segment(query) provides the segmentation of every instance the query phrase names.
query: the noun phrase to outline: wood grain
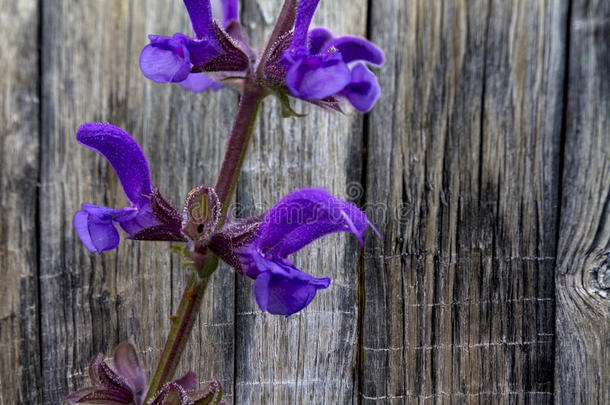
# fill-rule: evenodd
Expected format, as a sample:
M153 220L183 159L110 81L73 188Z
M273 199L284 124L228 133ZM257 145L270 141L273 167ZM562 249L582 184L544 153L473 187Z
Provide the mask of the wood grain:
M150 33L170 35L178 31L191 32L188 17L181 2L104 0L92 2L64 1L45 2L43 9L42 189L40 211L41 223L41 305L44 403L57 403L69 392L88 383L87 364L96 352L110 353L115 344L125 340L135 343L144 359L150 376L153 372L169 327L171 308L177 305L185 280L179 258L171 255L167 244L122 241L117 251L94 255L86 250L72 228L72 217L81 202L120 207L127 203L114 172L100 156L76 143L75 132L80 123L94 121L108 121L125 129L140 142L150 162L153 182L167 198L180 206L187 191L203 182L214 183L237 98L230 93L193 95L176 86L154 84L141 75L138 65L139 54ZM233 351L233 273L221 268L215 276L207 295L200 321L184 359L181 370L194 369L202 382L217 377L224 386L228 400L232 395Z
M372 10L372 39L388 51L388 62L380 74L383 96L368 125L367 200L374 223L380 224L383 242L369 239L363 266L364 311L360 360L361 402L407 403L552 403L553 390L553 273L556 233L566 13L566 1L537 2L467 1L438 2L416 1L392 1Z
M367 35L385 50L388 63L377 72L383 95L370 116L329 113L299 102L294 109L308 113L305 119L282 119L276 101L265 100L232 213L261 213L290 191L309 185L322 186L340 197L363 204L383 238L368 237L364 252L347 235L328 236L296 255L296 266L313 275L331 277L333 281L305 311L287 318L261 313L254 300L251 280L238 278L224 264L217 272L207 292L199 322L178 372L194 369L202 383L218 377L229 403L588 403L608 403L610 390L610 218L610 5L604 0L449 0L322 1L314 25L326 25L338 34ZM238 101L231 91L193 95L178 87L151 83L140 74L137 60L149 34L191 33L189 19L180 0L0 1L0 23L5 38L0 45L0 136L0 403L58 404L67 393L88 384L87 366L95 352L109 353L119 341L133 341L152 375L186 278L185 270L166 244L123 241L117 251L96 255L88 253L72 229L72 217L81 202L120 207L127 203L114 173L102 157L76 143L75 131L83 122L108 121L125 129L140 142L150 161L153 183L177 206L194 186L214 183ZM242 1L242 17L256 47L265 44L282 0Z
M39 171L39 79L37 46L38 42L38 2L31 0L16 2L8 0L0 0L0 24L4 38L0 43L0 153L0 362L0 404L27 403L40 403L41 370L40 365L37 245L37 186Z
M237 280L236 313L235 403L348 403L356 393L354 384L357 322L357 242L344 234L325 237L296 255L296 266L317 277L328 276L333 280L328 290L320 291L308 309L287 318L261 313L254 299L251 279ZM290 191L310 185L323 187L340 197L347 198L348 182L359 177L362 119L357 115L344 116L320 110L301 103L295 103L296 110L308 113L307 119L282 119L278 104L269 98L264 104L251 149L238 190L238 202L245 211L261 213ZM334 32L364 35L366 28L366 1L323 1L313 24L330 27ZM260 44L268 37L282 1L264 1L244 2L244 15L254 43Z
M610 93L610 4L605 1L579 1L572 1L569 34L569 61L565 120L566 128L565 137L560 228L556 277L556 290L557 298L555 399L560 404L601 404L610 402L610 356L608 352L610 344Z

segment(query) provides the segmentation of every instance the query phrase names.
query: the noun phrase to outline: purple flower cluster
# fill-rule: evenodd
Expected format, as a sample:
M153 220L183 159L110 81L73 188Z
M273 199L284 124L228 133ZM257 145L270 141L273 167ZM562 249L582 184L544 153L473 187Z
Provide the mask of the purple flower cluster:
M111 125L94 123L81 126L77 132L77 140L82 144L102 154L115 170L125 193L132 205L121 209L115 209L87 204L74 216L74 226L85 246L92 252L100 252L116 248L119 242L117 224L134 240L183 241L192 255L204 254L209 249L230 265L240 274L254 279L254 294L261 310L288 316L301 310L311 302L319 289L326 289L330 283L329 278L316 278L297 269L288 257L315 240L330 233L345 232L354 234L362 246L364 233L370 223L364 213L352 204L336 198L322 189L309 188L293 192L282 199L262 217L239 219L229 218L218 231L222 208L214 189L201 186L190 192L181 212L171 206L151 184L148 163L140 147L132 137L119 128Z
M69 395L66 399L67 404L112 404L143 405L147 388L145 371L133 346L127 343L122 343L115 348L112 359L105 360L102 353L97 354L92 360L89 367L89 375L93 385L77 391ZM152 405L190 405L203 403L208 404L226 404L222 399L222 391L217 381L212 381L205 390L197 391L198 382L196 374L190 371L181 378L164 385L147 404Z
M300 0L297 7L294 30L281 36L273 46L269 58L261 58L261 53L250 47L249 40L238 20L238 0L225 0L217 4L222 11L221 22L214 21L210 0L184 0L195 34L193 39L179 32L171 37L150 35L150 44L143 49L140 59L140 67L146 77L157 82L179 83L185 88L192 91L215 90L222 86L221 81L230 77L234 79L253 77L261 85L273 91L286 93L325 107L338 109L339 100L346 99L360 112L368 112L374 105L381 93L376 77L366 65L381 66L385 61L384 54L379 48L364 38L353 36L336 36L326 28L309 28L320 0ZM259 64L265 64L259 70Z

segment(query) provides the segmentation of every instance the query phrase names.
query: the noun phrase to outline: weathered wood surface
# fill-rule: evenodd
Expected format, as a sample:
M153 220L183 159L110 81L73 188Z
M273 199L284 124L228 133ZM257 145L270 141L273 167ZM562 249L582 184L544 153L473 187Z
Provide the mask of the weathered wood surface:
M334 282L304 311L287 319L260 313L252 295L252 281L238 278L224 266L217 271L204 302L202 315L180 370L196 370L202 383L214 377L221 381L229 403L604 403L608 401L610 325L608 294L610 131L610 6L602 0L501 1L342 0L322 2L314 24L330 26L335 32L369 36L386 51L388 63L378 71L383 97L370 116L331 114L297 102L295 109L309 113L306 119L281 119L275 100L265 101L237 195L236 211L261 212L290 190L309 185L323 186L339 196L365 205L383 240L368 237L364 252L345 235L327 237L296 256L296 264L316 276L330 276ZM117 252L89 255L72 229L72 217L81 202L120 207L126 202L115 174L101 157L75 143L75 129L86 121L108 121L125 129L141 143L151 163L153 183L177 205L192 186L214 182L238 98L228 91L193 96L176 87L151 83L138 72L138 55L149 33L191 32L181 1L0 1L0 20L6 40L0 45L2 76L0 106L0 230L0 284L0 403L60 403L62 397L89 381L85 370L94 352L109 352L120 340L135 342L151 374L157 360L185 280L184 270L163 244L122 242ZM256 44L263 44L282 0L243 1L242 19Z
M372 10L372 39L386 49L394 47L382 76L382 88L391 89L371 116L368 129L367 202L388 208L373 217L383 235L383 244L371 238L364 261L364 313L361 354L361 397L365 403L378 401L434 403L465 402L497 403L520 402L552 403L553 390L553 266L555 253L566 17L566 1L536 2L416 2L394 2Z
M0 396L0 404L25 403L40 403L41 372L40 367L38 286L37 234L37 186L39 171L39 79L37 47L38 2L33 0L14 2L10 0L0 0L0 26L9 28L7 33L3 27L3 39L0 43L0 177Z
M610 3L606 1L579 1L572 3L569 30L569 57L565 121L566 129L563 153L562 195L556 275L557 316L556 320L555 397L558 403L573 403L608 404L610 399L610 178Z

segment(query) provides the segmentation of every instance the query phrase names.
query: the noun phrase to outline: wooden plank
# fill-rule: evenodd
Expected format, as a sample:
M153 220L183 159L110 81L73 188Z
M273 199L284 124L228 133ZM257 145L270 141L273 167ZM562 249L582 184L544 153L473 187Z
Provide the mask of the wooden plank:
M269 403L350 403L355 392L354 362L356 351L357 311L357 242L344 235L327 236L296 255L296 266L318 277L327 276L333 280L328 290L321 291L307 309L288 318L262 313L255 303L251 280L238 279L236 289L236 335L235 402L252 404ZM309 114L305 119L282 119L278 104L269 98L264 104L238 190L238 202L245 212L262 212L290 191L310 185L321 186L340 197L347 198L348 183L360 177L362 118L356 114L345 116L313 108L302 103L295 103L295 109ZM366 0L322 1L313 24L327 26L337 33L364 35L366 31ZM262 44L269 34L282 2L278 0L244 2L244 20L255 44Z
M41 381L38 310L37 251L37 184L39 172L39 106L38 35L38 2L33 0L15 2L7 0L0 0L0 23L3 33L3 39L0 44L0 88L2 92L0 99L0 284L0 362L0 404L25 403L39 403Z
M141 143L150 161L153 181L170 200L180 205L187 191L203 182L213 185L237 98L229 93L192 95L175 86L155 84L142 77L138 65L139 55L150 33L170 35L177 31L192 32L182 2L108 0L85 2L71 0L43 3L43 67L42 190L41 205L41 291L44 403L58 403L65 394L88 383L87 364L96 352L109 353L118 342L128 340L136 344L148 368L149 377L153 372L169 327L170 306L176 307L186 278L177 257L170 254L168 244L123 241L118 250L97 256L86 251L72 228L72 217L82 201L121 208L126 202L116 177L109 165L95 153L77 145L74 133L80 124L90 121L108 121L125 129ZM204 305L204 311L184 359L182 370L193 369L202 381L217 377L224 386L229 400L232 396L233 356L233 273L221 268L215 276Z
M560 227L556 276L556 293L557 297L555 399L560 404L601 404L610 402L610 357L608 350L610 343L610 93L610 3L601 0L587 1L572 1L569 30L569 60L567 90L566 121Z
M372 40L388 51L388 62L380 73L383 95L369 122L366 200L374 223L379 224L384 242L369 239L364 259L363 278L365 300L360 361L360 398L363 403L455 403L552 403L553 390L553 268L555 251L567 1L559 0L544 2L463 1L441 2L394 0L372 10Z

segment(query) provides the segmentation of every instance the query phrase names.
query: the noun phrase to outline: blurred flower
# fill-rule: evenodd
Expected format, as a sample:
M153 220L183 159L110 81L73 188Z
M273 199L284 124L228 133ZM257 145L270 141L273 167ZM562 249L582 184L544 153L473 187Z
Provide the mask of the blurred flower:
M93 385L70 394L66 399L67 404L104 404L108 405L123 404L143 405L147 389L145 371L138 358L134 347L128 343L121 343L115 348L113 358L105 361L103 353L97 354L90 363L89 372ZM185 376L171 383L167 383L148 403L158 405L189 405L198 403L213 404L221 404L222 391L218 382L213 380L205 390L197 392L198 381L195 373L189 371Z

